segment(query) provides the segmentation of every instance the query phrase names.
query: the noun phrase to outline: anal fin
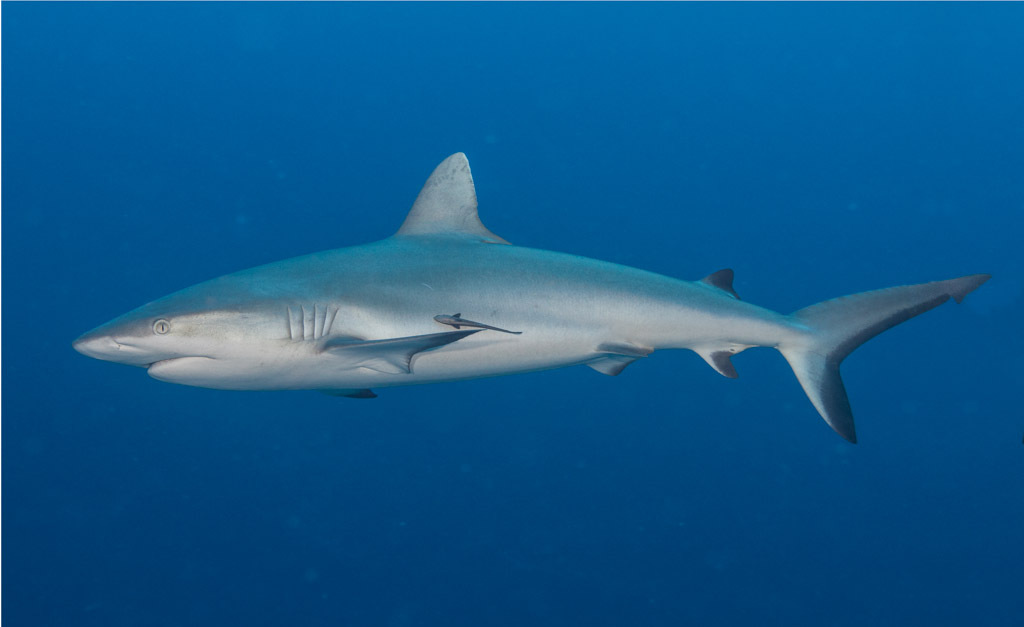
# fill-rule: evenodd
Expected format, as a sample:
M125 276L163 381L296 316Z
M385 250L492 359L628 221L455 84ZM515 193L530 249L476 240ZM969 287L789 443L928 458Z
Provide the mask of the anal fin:
M738 374L730 359L736 351L724 350L696 349L695 351L714 369L720 374L728 378L738 378Z

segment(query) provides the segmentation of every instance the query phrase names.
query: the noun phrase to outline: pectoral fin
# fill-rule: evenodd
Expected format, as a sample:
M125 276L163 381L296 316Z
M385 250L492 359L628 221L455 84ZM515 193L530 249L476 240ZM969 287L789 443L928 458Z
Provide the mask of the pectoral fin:
M328 352L333 356L348 362L353 367L363 367L390 374L406 374L411 372L412 357L423 351L439 347L460 340L479 331L475 329L378 340L364 340L348 337L333 337L326 340L321 347L321 352Z

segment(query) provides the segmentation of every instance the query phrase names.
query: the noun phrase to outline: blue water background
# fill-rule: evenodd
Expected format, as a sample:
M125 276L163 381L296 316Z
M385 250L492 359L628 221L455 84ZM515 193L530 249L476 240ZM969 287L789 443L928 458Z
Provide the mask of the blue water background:
M1024 475L1020 314L1024 301L1024 7L1020 4L802 5L432 4L7 4L2 7L3 617L5 625L153 626L206 625L1020 625L1024 569ZM689 352L659 352L612 379L584 367L488 380L384 390L376 401L337 399L310 392L241 394L157 383L139 369L90 360L71 350L73 337L144 302L214 276L300 254L381 239L395 231L431 168L455 150L470 157L485 224L512 243L596 257L691 280L731 266L742 298L785 313L838 294L987 271L996 277L960 306L946 305L866 344L843 365L861 443L848 445L817 417L781 356L765 348L736 357L739 380L726 380Z

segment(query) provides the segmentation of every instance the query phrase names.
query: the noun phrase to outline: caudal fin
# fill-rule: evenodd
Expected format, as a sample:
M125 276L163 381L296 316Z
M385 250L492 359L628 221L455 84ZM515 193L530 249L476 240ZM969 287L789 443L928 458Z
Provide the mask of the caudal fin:
M807 332L779 345L779 349L788 361L807 395L826 422L838 433L850 442L857 442L851 408L839 371L840 362L860 345L882 332L931 309L952 298L958 303L968 294L990 278L989 274L977 274L954 279L864 292L822 302L794 312L790 317L798 324L806 327Z

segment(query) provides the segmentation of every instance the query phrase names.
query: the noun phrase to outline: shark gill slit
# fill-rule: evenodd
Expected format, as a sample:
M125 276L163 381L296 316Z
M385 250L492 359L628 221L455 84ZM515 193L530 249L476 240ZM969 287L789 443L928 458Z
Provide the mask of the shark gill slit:
M310 307L301 304L298 308L291 306L286 307L288 330L288 338L293 341L302 341L319 339L329 335L339 312L341 308L329 305L321 306L315 303Z
M315 309L311 309L307 310L306 306L302 306L303 316L303 340L309 340L314 339L315 322L314 324Z
M330 332L334 321L338 313L339 309L338 307L328 307L327 313L325 313L325 323L324 327L323 336L327 336Z

